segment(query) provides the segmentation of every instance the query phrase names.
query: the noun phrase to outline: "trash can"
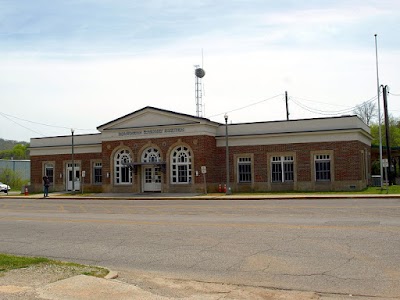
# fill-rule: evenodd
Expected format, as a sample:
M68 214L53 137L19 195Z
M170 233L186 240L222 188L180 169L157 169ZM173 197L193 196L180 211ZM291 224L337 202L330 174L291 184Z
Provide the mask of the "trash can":
M380 187L381 185L381 176L379 175L372 175L371 185L374 187Z

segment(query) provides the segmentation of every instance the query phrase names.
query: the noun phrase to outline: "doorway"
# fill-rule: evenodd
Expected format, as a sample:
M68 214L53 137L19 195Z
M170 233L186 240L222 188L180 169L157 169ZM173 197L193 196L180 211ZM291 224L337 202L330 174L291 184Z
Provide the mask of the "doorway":
M161 192L161 171L160 167L156 166L145 166L143 169L143 191L146 192Z
M72 169L72 163L68 163L67 165L66 172L66 181L67 191L72 191L72 182L73 178ZM80 165L76 163L74 165L75 180L74 183L74 189L75 191L79 191L80 189Z

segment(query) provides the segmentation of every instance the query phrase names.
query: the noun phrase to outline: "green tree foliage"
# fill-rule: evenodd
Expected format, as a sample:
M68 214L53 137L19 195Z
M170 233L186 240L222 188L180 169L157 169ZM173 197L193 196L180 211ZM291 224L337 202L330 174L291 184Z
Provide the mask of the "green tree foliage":
M12 158L16 160L19 159L29 159L29 149L28 151L29 144L25 143L27 144L16 144L10 149L0 151L0 159L10 159Z
M400 147L400 119L397 119L390 115L389 120L389 142L392 149L396 147ZM379 146L379 125L375 123L370 126L371 134L373 138L371 143L375 146ZM383 122L381 127L382 139L383 153L386 153L386 128L384 124L384 118L382 118ZM372 162L371 169L373 175L380 175L380 167L379 160ZM398 175L398 170L399 166L397 164L396 168L396 172Z
M400 119L397 119L390 115L389 120L389 137L390 147L400 147ZM372 145L379 145L379 125L375 123L370 126L371 132L372 138L373 136ZM381 126L382 138L382 145L386 147L386 128L384 124Z
M0 138L0 151L3 150L9 150L13 149L13 147L17 144L28 145L28 143L26 142L11 140L7 140Z

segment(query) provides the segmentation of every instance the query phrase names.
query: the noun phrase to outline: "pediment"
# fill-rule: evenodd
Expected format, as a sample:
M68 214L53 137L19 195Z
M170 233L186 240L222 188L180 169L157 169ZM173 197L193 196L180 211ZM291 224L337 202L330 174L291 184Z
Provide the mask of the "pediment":
M102 125L97 128L99 131L108 130L115 130L136 128L179 125L200 123L209 120L188 115L160 109L151 107L146 107L142 109Z

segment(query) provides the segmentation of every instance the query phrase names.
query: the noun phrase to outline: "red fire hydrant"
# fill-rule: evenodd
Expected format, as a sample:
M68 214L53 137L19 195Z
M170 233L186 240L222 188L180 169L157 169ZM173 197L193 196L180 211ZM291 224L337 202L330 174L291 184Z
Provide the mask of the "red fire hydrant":
M25 186L24 193L25 196L28 196L29 194L28 188L29 187Z
M220 183L218 187L218 192L221 193L222 191L222 187Z
M225 185L224 183L224 188L223 192L226 193L227 189L226 183Z

